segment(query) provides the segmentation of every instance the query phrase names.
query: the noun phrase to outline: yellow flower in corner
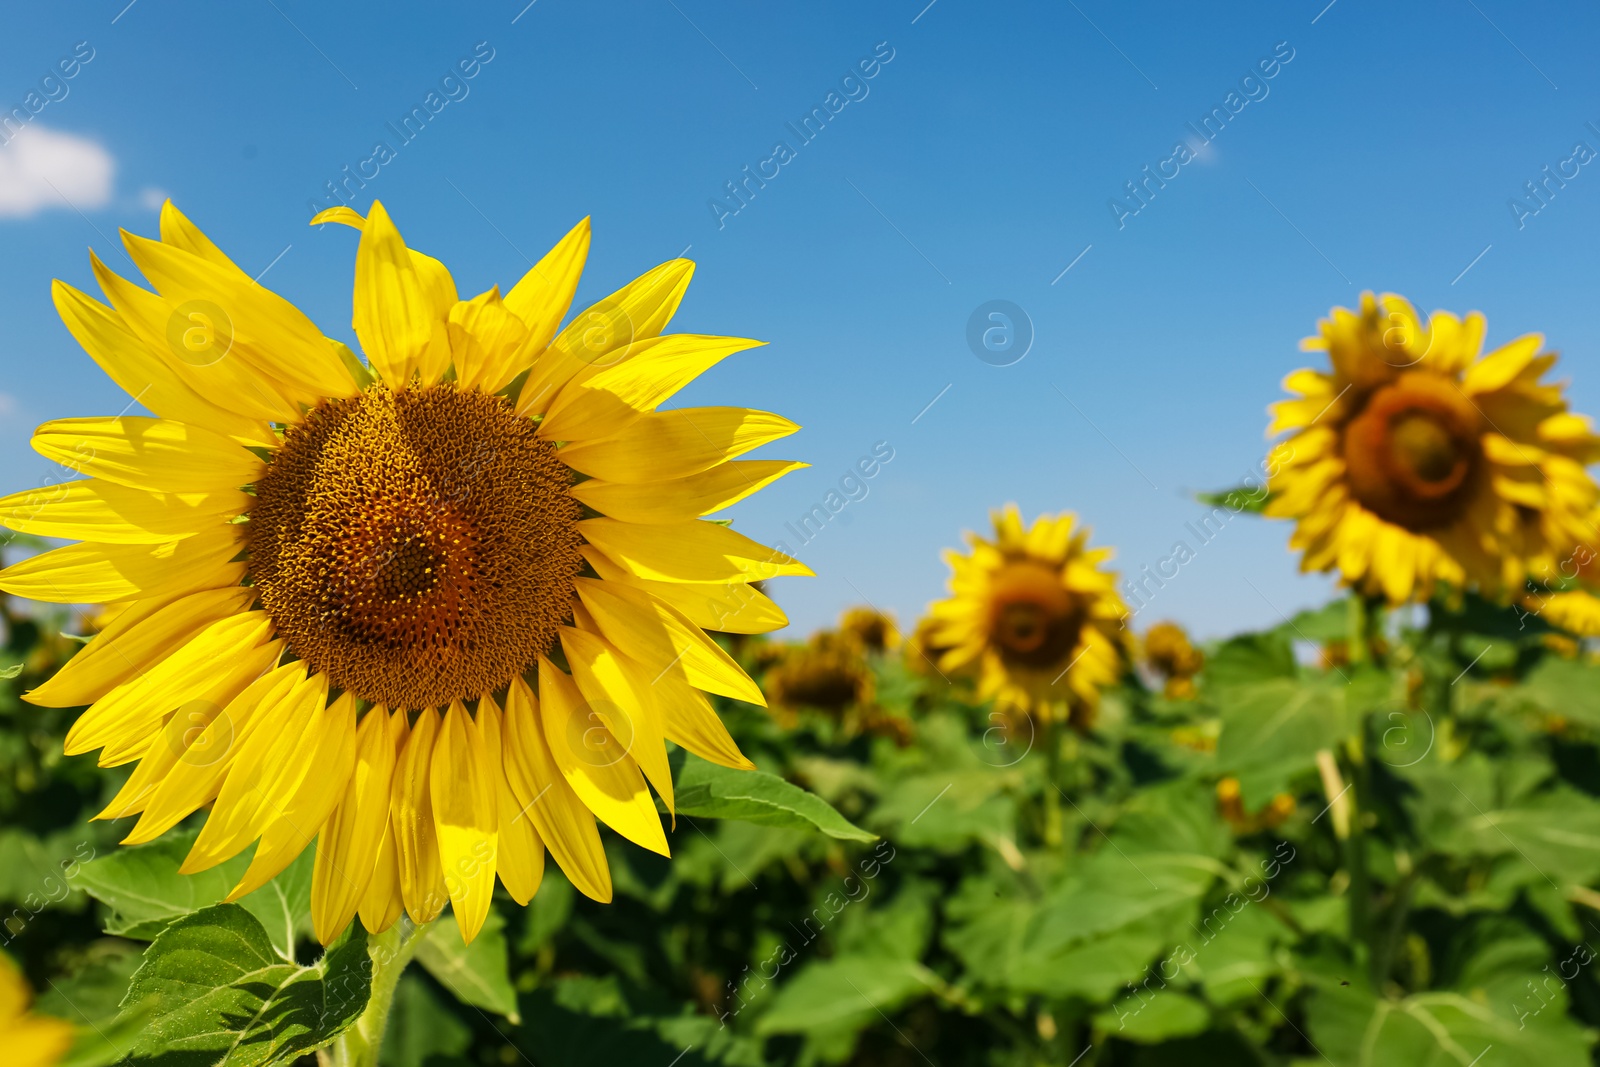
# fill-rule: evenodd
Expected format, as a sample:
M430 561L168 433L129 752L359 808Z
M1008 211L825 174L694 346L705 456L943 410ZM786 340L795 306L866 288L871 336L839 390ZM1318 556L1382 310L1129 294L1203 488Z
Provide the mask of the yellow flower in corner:
M1587 418L1569 412L1561 385L1542 381L1557 359L1538 334L1526 335L1481 356L1486 321L1477 312L1462 318L1440 311L1424 322L1404 298L1366 293L1357 312L1339 307L1301 347L1328 352L1330 368L1296 370L1283 384L1297 398L1276 403L1269 435L1290 434L1272 450L1267 515L1297 521L1290 547L1301 551L1303 571L1338 571L1346 584L1395 603L1431 597L1440 582L1503 599L1521 590L1528 579L1551 585L1573 576L1573 551L1594 541L1600 490L1585 467L1600 457L1600 443Z
M944 650L936 663L946 674L975 670L979 697L1046 719L1064 718L1075 712L1087 716L1097 704L1100 691L1117 680L1123 670L1126 608L1114 587L1116 573L1100 568L1113 551L1088 548L1089 529L1075 526L1074 515L1042 516L1026 529L1014 504L993 515L996 536L993 542L969 533L971 552L946 551L952 596L929 607L932 622L922 640Z
M421 923L450 903L469 941L485 920L496 877L524 904L539 887L546 848L580 891L603 902L613 893L596 819L650 851L669 851L651 789L673 808L666 741L726 766L749 767L704 694L764 703L760 689L704 632L767 633L787 620L750 582L809 571L800 563L704 518L804 464L734 458L798 428L778 415L739 408L657 409L693 378L754 341L663 332L694 269L681 258L657 267L561 327L590 245L585 219L511 289L462 300L442 263L407 247L381 203L365 218L343 207L316 218L358 228L353 322L366 362L245 273L169 203L156 241L124 233L125 247L153 292L92 263L110 306L57 281L53 295L68 328L102 369L156 417L61 419L35 431L35 449L88 477L0 499L0 523L25 533L79 540L0 571L0 589L44 601L117 605L104 630L27 700L46 706L88 706L67 735L68 754L99 750L101 766L140 762L100 818L140 817L124 843L149 842L206 804L211 809L182 870L203 871L260 842L230 900L262 886L316 839L312 909L317 937L329 943L358 915L370 931L386 930L404 911Z
M8 958L0 956L0 1046L5 1047L7 1067L48 1067L59 1062L68 1052L74 1041L73 1029L66 1021L31 1013L32 994L24 978Z

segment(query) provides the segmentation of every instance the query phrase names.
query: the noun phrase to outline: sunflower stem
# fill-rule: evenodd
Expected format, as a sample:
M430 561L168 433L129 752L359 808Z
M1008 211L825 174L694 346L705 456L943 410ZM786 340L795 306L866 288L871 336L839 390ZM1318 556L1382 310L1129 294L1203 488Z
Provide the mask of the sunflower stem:
M403 914L387 931L369 938L368 951L371 968L371 986L368 1004L354 1025L337 1039L326 1062L338 1067L377 1067L394 995L400 978L419 946L429 924L416 924Z
M1041 729L1045 760L1046 787L1043 793L1043 819L1042 834L1044 845L1051 847L1060 845L1063 837L1062 822L1060 774L1062 741L1059 717L1051 714L1043 723Z

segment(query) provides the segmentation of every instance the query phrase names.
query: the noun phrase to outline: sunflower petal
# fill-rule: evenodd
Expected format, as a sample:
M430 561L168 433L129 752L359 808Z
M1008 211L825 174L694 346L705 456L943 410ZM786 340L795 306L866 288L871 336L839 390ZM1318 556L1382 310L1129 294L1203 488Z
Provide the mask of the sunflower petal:
M545 850L532 821L523 811L510 784L506 763L503 714L490 695L485 695L478 702L477 721L482 730L485 751L495 783L498 833L496 872L509 893L520 904L526 905L535 894L542 880Z
M650 412L726 356L764 344L757 341L738 338L689 334L676 334L638 339L615 355L615 362L581 383L566 387L547 408L544 424L547 435L560 440L585 440L615 435L642 413Z
M565 464L591 477L627 484L652 483L685 478L798 431L799 425L769 412L738 408L685 408L640 415L615 437L566 444L558 453ZM541 436L553 439L541 426Z
M730 461L688 478L648 484L626 484L590 479L573 486L572 494L583 503L611 518L634 523L667 523L684 522L722 510L749 496L787 474L810 466L805 462L771 460Z
M571 306L587 256L591 235L590 218L584 217L505 295L506 308L523 320L528 332L526 343L529 358L544 350L554 336L557 328Z
M369 933L376 934L389 929L398 919L404 910L395 833L392 820L388 820L385 825L372 874L357 910L363 925ZM403 713L396 713L397 717L404 719Z
M363 228L356 263L353 326L369 361L392 389L408 388L413 375L420 375L424 387L436 383L449 357L444 313L438 306L436 295L417 268L401 236L381 203L375 201Z
M706 631L746 634L768 633L788 625L788 618L778 605L752 585L740 580L712 583L697 583L660 581L638 578L591 546L585 545L579 551L602 580L622 582L643 590L682 613L686 619Z
M418 924L434 920L449 901L435 828L429 781L431 761L439 726L438 711L430 708L420 713L401 754L393 781L392 821L401 895L407 912Z
M82 542L31 556L0 571L0 590L40 602L75 604L101 604L137 598L159 598L164 601L199 590L238 586L247 564L229 562L240 550L236 526L220 526L192 537L150 545L108 545Z
M586 705L635 761L672 813L674 809L673 785L665 747L664 722L651 694L650 676L598 634L566 626L561 631L562 647Z
M788 575L810 576L813 572L807 566L776 550L766 547L722 525L698 520L684 523L648 525L626 523L603 517L579 521L578 526L589 543L633 576L654 580L706 583L734 581L750 582Z
M765 707L766 701L760 689L727 652L671 608L642 591L621 584L580 578L575 582L580 600L591 613L605 638L615 647L633 649L640 662L668 664L661 670L679 673L694 687Z
M307 736L297 747L296 757L305 772L284 776L289 779L268 793L260 817L265 820L261 838L248 869L226 899L232 901L256 890L283 871L316 837L342 797L355 766L357 733L355 697L347 692L329 706L315 710Z
M593 814L567 782L546 741L538 699L519 676L512 681L505 712L504 767L521 817L530 819L552 855L577 890L600 902L609 902L614 894L608 865Z
M444 880L463 939L468 945L476 937L487 915L494 890L498 844L497 776L500 767L490 764L482 733L459 699L447 709L432 755L429 780L431 806Z
M331 943L351 922L373 877L379 850L388 831L390 801L398 744L403 737L404 713L392 714L380 706L369 710L356 729L356 761L338 803L320 830L314 867L311 900L313 923L317 938L324 945Z
M205 493L162 494L152 493L93 478L58 485L35 488L0 498L0 524L17 531L42 536L116 544L154 544L198 533L248 511L253 499L236 489Z
M573 679L541 656L539 677L544 735L556 763L567 783L596 816L624 837L662 855L670 855L659 816L637 764L584 699Z
M253 482L266 468L260 459L227 437L180 421L127 416L112 418L83 418L49 421L35 430L31 443L36 451L75 472L137 489L169 493L224 492Z

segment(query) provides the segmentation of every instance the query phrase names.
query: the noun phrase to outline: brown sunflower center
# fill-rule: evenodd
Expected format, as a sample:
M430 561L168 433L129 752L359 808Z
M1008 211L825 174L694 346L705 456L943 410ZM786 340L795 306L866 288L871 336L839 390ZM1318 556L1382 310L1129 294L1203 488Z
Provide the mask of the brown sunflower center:
M1400 375L1395 382L1375 391L1345 430L1344 453L1351 490L1357 500L1381 518L1416 532L1446 526L1464 516L1473 494L1481 464L1482 415L1452 381L1424 372L1410 372Z
M994 577L990 603L989 635L991 643L1010 666L1043 669L1061 663L1078 644L1085 615L1079 599L1063 586L1058 569L1029 560L1008 563Z
M560 626L570 618L575 579L580 566L579 504L570 494L571 474L547 443L501 399L448 384L395 393L378 383L356 398L325 402L290 429L259 484L248 524L250 571L261 600L293 654L359 697L398 708L432 707L498 690L553 645Z

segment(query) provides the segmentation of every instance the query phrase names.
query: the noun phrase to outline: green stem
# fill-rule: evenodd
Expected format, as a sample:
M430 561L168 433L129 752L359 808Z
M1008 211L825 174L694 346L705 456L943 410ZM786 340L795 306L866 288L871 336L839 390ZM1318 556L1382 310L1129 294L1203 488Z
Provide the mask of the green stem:
M1349 900L1350 941L1359 950L1364 950L1369 967L1374 961L1369 940L1370 929L1371 887L1366 861L1364 814L1370 793L1364 750L1364 721L1360 731L1349 740L1347 751L1350 762L1350 833L1345 843L1347 868L1350 873Z
M1369 658L1368 623L1368 614L1365 596L1353 591L1347 602L1347 655L1350 665L1365 664Z
M428 924L418 925L403 915L389 930L369 938L368 949L371 965L371 990L367 1007L352 1027L341 1035L332 1047L331 1063L337 1067L377 1067L388 1018L399 979L415 953Z
M1059 846L1063 840L1060 775L1062 738L1059 719L1053 715L1042 724L1041 730L1045 759L1046 788L1043 793L1044 798L1042 835L1045 846Z

